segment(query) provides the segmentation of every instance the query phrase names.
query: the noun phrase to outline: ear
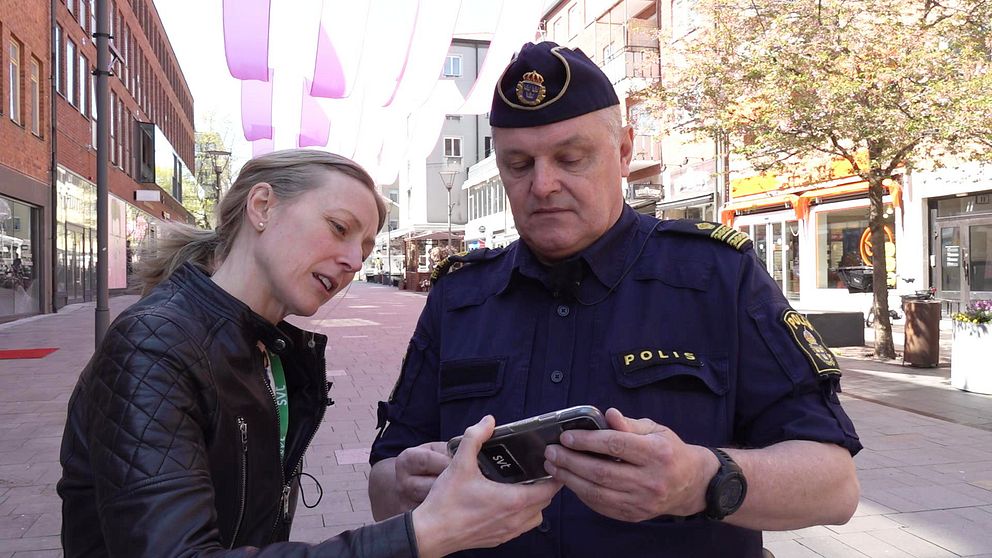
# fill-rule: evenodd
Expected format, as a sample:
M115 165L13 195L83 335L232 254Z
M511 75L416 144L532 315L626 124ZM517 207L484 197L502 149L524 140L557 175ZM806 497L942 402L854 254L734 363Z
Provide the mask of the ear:
M251 187L247 196L246 203L246 217L248 221L248 226L256 230L260 230L264 228L264 224L269 220L271 211L277 204L277 199L270 184L264 182L260 182Z
M633 153L633 145L634 131L631 125L621 128L619 149L620 153L620 168L622 177L628 177L630 172L630 164Z

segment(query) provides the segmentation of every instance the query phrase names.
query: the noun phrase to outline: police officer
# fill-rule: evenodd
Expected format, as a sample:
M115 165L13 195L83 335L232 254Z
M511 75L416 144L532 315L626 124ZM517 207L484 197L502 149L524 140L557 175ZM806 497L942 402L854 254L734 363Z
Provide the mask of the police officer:
M542 526L496 549L466 553L472 556L581 556L761 557L761 531L844 523L853 515L860 494L852 457L861 447L855 429L837 399L839 372L835 359L806 319L793 310L754 255L747 236L718 224L693 221L661 221L637 213L622 202L621 177L628 176L633 137L632 128L621 126L619 101L606 75L581 52L545 42L525 45L498 82L490 114L498 165L521 240L501 250L482 250L451 258L441 267L406 354L400 378L388 402L380 404L381 433L372 447L370 489L374 516L380 519L414 507L449 461L442 443L487 413L504 423L581 403L607 409L608 430L568 432L545 452L547 471L566 486L545 511Z

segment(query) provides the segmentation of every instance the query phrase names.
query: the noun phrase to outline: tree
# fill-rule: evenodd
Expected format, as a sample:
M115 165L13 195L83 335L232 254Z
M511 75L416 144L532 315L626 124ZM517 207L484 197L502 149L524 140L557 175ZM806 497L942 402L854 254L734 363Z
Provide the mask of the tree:
M230 143L225 141L221 134L215 131L196 132L196 162L195 177L187 177L183 182L183 188L184 206L198 218L200 226L204 228L213 228L215 207L226 185L231 185L231 163L222 160L223 168L218 186L214 165L214 158L207 152L214 150L231 151Z
M884 246L883 183L905 168L924 165L940 166L951 160L988 158L992 140L992 0L699 0L697 7L705 23L676 45L663 81L643 93L673 125L709 137L729 138L735 153L745 156L758 171L782 172L824 157L846 159L854 173L869 183L869 223L872 245ZM895 358L887 296L885 251L877 248L872 255L877 358Z

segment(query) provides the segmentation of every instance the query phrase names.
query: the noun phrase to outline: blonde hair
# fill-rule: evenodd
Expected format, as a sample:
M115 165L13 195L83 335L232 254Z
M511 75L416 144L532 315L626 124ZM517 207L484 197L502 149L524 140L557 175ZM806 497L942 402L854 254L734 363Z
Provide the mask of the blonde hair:
M238 177L217 206L217 227L213 230L205 230L184 224L172 223L165 226L165 234L153 244L142 250L141 262L135 267L142 283L142 293L146 294L186 262L191 262L211 274L227 256L244 222L248 194L253 186L264 182L271 186L276 197L281 200L289 200L320 185L320 174L324 171L336 172L355 179L364 184L373 193L379 217L378 228L382 227L388 214L384 199L377 193L374 181L362 167L348 158L322 151L302 149L276 151L253 159L242 167Z

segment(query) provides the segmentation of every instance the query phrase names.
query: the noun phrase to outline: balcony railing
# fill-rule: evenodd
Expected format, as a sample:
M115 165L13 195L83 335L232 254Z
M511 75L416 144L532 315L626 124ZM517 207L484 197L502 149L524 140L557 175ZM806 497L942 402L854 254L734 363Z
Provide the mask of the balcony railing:
M627 46L605 61L604 72L609 78L611 82L615 85L628 78L656 79L660 77L659 58L659 48L651 47Z

